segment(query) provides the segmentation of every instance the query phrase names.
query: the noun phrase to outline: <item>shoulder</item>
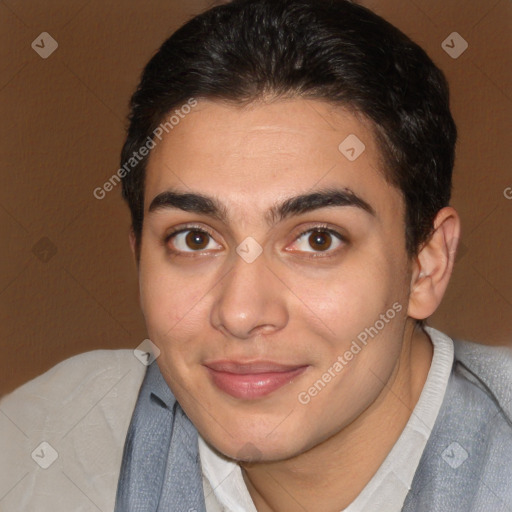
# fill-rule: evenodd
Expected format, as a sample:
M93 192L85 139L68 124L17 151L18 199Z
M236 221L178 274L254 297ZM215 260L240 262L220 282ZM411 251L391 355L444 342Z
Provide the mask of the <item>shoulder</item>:
M491 346L458 339L454 339L454 350L455 362L459 371L464 377L488 396L502 412L509 421L512 429L512 348L501 346Z
M69 405L86 402L91 397L96 397L97 392L106 391L106 387L110 384L114 387L124 381L123 386L131 383L140 386L145 372L145 366L136 359L131 350L96 350L74 356L59 363L46 372L21 386L0 400L0 407L3 411L6 407L11 411L15 410L21 414L25 403L30 403L30 422L35 423L34 406L47 411Z
M89 498L104 510L113 508L118 475L126 433L147 367L135 357L132 350L97 350L74 356L56 365L48 371L18 388L0 400L0 452L0 496L8 493L2 501L5 510L83 510L77 505L83 501L84 511ZM83 489L83 494L77 492L77 488Z
M485 345L458 339L452 339L440 333L448 341L453 340L454 358L443 402L414 478L411 491L407 496L403 511L412 512L453 510L454 512L488 510L499 511L512 510L512 472L510 466L512 455L512 356L510 348Z
M0 411L10 418L25 434L43 429L64 429L76 414L83 413L95 405L100 405L101 401L115 394L117 398L114 408L121 409L127 400L135 402L136 396L142 382L146 368L133 354L132 350L96 350L74 356L61 362L43 374L28 382L4 397L0 402Z

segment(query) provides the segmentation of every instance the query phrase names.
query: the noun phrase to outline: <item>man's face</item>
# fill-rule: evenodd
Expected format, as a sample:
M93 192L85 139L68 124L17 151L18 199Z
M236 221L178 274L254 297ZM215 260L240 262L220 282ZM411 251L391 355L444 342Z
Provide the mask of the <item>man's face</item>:
M201 435L226 456L236 458L251 450L265 460L280 460L297 454L317 445L349 424L377 399L391 375L401 352L409 291L409 263L405 249L404 203L398 190L384 181L376 145L368 126L346 112L319 101L295 99L241 108L203 100L168 133L152 152L147 169L144 222L139 272L141 304L150 338L162 352L157 361L170 388ZM205 206L199 199L180 200L164 193L197 194L213 200ZM354 160L359 148L351 137L339 150L340 143L352 134L365 144L365 150ZM331 205L326 204L325 191L341 191L330 196ZM292 207L279 209L286 200ZM298 196L305 196L302 201L289 201ZM219 209L215 214L211 207L215 202ZM167 238L175 229L182 232Z

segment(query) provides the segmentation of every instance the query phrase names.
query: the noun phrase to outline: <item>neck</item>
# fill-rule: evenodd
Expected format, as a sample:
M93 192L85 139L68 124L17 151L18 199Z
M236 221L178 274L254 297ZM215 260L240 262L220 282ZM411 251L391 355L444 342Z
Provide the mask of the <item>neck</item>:
M272 512L286 510L298 510L309 512L320 510L338 512L351 504L377 471L402 433L418 400L425 383L432 362L433 346L428 336L423 330L407 326L402 352L390 378L377 398L360 416L344 429L315 447L292 458L282 461L253 464L241 464L243 477L258 512Z

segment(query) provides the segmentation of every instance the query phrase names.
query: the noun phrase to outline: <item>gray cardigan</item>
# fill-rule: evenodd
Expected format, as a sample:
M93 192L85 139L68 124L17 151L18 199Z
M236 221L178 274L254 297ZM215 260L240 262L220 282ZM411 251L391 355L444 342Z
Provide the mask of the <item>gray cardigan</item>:
M455 358L444 400L423 454L402 510L406 512L512 512L512 355L509 349L486 346L469 342L454 340ZM162 512L166 511L205 512L196 430L170 392L155 363L148 368L127 437L118 488L116 512Z
M512 353L510 349L491 347L473 343L454 340L455 359L446 394L441 409L413 480L412 487L405 501L403 512L512 512Z

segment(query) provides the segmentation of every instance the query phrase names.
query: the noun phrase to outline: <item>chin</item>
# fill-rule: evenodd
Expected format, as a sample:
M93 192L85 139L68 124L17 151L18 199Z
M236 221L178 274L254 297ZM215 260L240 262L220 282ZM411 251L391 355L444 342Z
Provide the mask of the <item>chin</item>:
M230 459L246 463L273 462L288 459L306 450L302 443L295 437L293 433L282 432L280 436L275 436L270 439L266 433L256 433L252 434L245 430L235 437L231 437L224 432L221 439L203 436L208 442L212 446L221 454Z

